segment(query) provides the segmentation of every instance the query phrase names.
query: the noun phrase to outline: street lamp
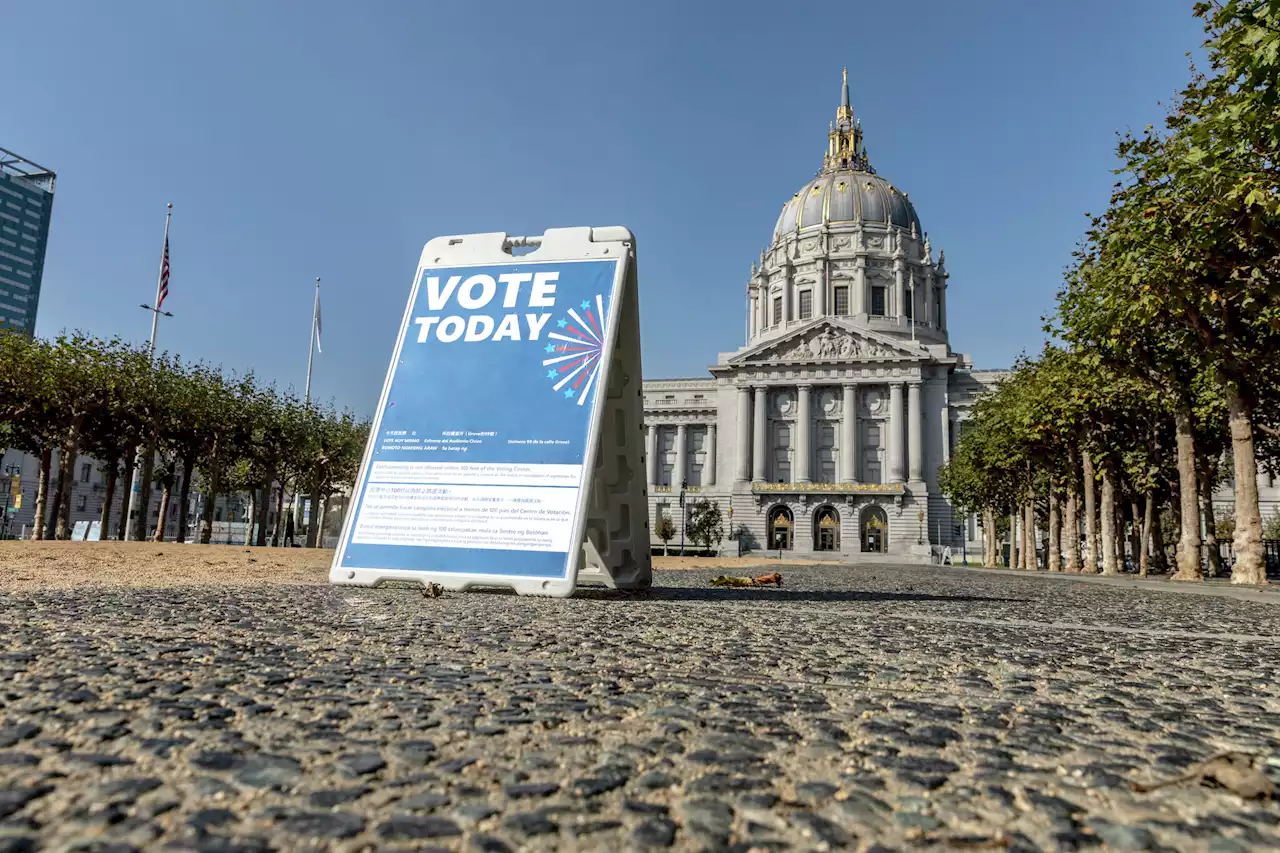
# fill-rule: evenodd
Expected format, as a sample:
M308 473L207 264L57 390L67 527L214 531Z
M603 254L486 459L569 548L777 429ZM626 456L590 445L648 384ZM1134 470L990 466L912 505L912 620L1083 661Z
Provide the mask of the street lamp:
M687 514L685 511L685 501L686 491L688 486L687 479L683 479L681 484L681 488L679 498L679 505L681 509L682 520L681 527L681 556L684 556L685 536L685 529L687 522Z

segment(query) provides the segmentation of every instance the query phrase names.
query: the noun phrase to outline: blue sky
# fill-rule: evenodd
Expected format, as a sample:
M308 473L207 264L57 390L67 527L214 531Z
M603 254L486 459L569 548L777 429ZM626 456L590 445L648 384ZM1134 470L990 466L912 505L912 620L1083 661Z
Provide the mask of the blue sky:
M315 276L323 277L324 352L317 356L313 395L368 414L376 399L421 246L433 236L488 231L527 234L565 225L627 225L638 237L645 376L705 376L704 367L744 342L744 284L784 202L818 169L845 64L874 167L910 194L935 248L947 252L951 344L983 367L1001 367L1042 342L1040 327L1089 212L1103 207L1113 177L1115 130L1159 121L1164 102L1188 79L1186 52L1198 53L1202 34L1186 0L1078 0L1072 3L930 0L907 3L648 2L636 3L236 0L203 3L16 0L5 7L6 90L0 101L0 144L59 172L38 327L41 336L72 328L145 341L150 317L137 306L153 299L165 203L173 201L171 318L161 322L160 347L302 389Z

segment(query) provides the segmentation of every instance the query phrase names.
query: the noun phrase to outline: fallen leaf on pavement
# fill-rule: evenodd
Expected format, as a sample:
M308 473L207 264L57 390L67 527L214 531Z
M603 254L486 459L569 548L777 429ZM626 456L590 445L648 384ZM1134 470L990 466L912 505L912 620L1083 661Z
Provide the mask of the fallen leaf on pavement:
M1138 792L1147 792L1189 781L1214 783L1246 799L1272 799L1276 793L1276 786L1270 779L1254 767L1252 756L1243 753L1227 752L1213 757L1192 767L1179 777L1151 784L1131 783L1131 787Z

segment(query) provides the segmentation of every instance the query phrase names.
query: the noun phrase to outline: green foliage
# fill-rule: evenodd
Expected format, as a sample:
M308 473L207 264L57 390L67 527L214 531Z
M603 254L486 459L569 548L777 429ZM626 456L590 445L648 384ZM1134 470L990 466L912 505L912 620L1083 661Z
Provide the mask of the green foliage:
M676 527L670 515L664 511L660 514L655 523L654 530L654 535L665 544L669 542L676 534Z
M104 341L76 333L51 341L0 332L0 443L34 453L63 445L97 458L109 471L134 454L139 446L152 441L161 457L152 479L158 484L171 486L180 469L199 472L206 491L264 489L289 477L300 478L310 490L324 499L355 479L369 427L351 414L304 404L291 393L258 384L252 375L229 376L207 365L188 363L164 353L153 358L146 349L116 340Z
M723 520L721 511L716 501L704 499L698 501L690 508L687 535L691 541L702 546L703 550L710 550L723 540Z
M1265 539L1272 540L1280 540L1280 510L1273 510L1268 517L1264 519L1263 528L1263 535Z

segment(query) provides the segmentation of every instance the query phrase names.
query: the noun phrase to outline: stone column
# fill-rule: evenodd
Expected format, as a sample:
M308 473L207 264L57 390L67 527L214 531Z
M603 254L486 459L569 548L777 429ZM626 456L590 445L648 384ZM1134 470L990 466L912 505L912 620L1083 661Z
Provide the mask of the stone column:
M650 424L648 428L646 458L646 474L650 493L657 483L658 475L658 463L657 459L658 449L658 435L659 427L655 424Z
M780 328L785 329L792 316L791 306L792 304L792 282L789 276L782 283L782 316L780 324Z
M933 303L933 281L932 270L927 264L925 268L923 285L925 293L924 308L925 316L922 318L926 326L938 327L936 312L936 308Z
M866 268L866 260L865 256L859 256L855 261L853 286L851 290L851 313L855 315L866 313L868 300L867 291Z
M907 416L909 467L909 481L918 482L922 480L922 460L923 456L922 439L921 390L921 382L913 382L909 384Z
M687 463L687 425L681 422L677 426L676 449L676 462L671 486L673 491L677 491L682 483L687 479L688 468Z
M953 428L949 408L949 404L944 398L944 404L940 413L941 417L942 457L943 464L949 463L951 456L951 437Z
M811 399L811 385L800 385L798 389L798 403L796 420L794 481L798 483L811 483L810 472Z
M939 328L943 330L947 329L946 310L946 278L944 275L940 280L939 292L938 317Z
M900 325L906 325L906 297L905 274L905 265L903 259L899 258L894 260L895 292L895 302L898 321Z
M887 452L888 450L888 483L902 483L904 479L902 451L903 438L902 434L903 428L903 383L892 383L890 387Z
M745 482L751 479L751 393L748 387L739 387L737 394L737 425L736 436L737 440L736 479L740 482Z
M705 445L705 460L703 470L703 486L714 486L716 482L717 447L716 446L716 424L712 423L707 426Z
M755 408L753 426L752 481L757 482L763 482L767 480L767 387L755 387Z
M818 279L814 285L815 298L814 299L814 318L826 317L827 309L828 271L824 264L823 267L819 272Z
M758 318L759 300L758 296L753 292L750 296L748 301L750 338L755 338L759 332L759 322Z
M843 387L842 418L840 440L840 458L839 481L843 483L856 482L857 426L856 385L848 384Z

